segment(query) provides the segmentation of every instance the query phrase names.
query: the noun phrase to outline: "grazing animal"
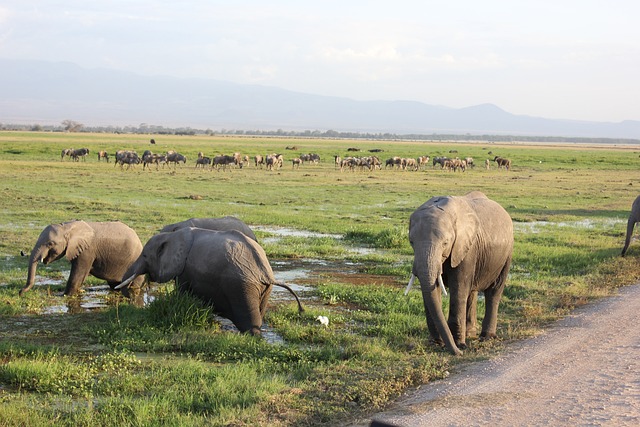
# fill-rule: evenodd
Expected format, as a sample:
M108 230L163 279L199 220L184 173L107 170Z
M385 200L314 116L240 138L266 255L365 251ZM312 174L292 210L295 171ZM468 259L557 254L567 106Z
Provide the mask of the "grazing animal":
M499 169L503 168L506 170L510 170L511 164L511 160L499 156L495 156L494 160L497 164Z
M102 150L98 152L98 161L100 161L103 157L109 164L109 156L107 152Z
M71 157L72 153L74 150L73 148L69 148L67 149L63 149L61 152L61 161L63 160L65 156L67 156Z
M73 149L70 155L74 161L79 161L79 157L80 159L81 157L84 162L86 160L86 156L90 153L88 148L82 148L78 149Z

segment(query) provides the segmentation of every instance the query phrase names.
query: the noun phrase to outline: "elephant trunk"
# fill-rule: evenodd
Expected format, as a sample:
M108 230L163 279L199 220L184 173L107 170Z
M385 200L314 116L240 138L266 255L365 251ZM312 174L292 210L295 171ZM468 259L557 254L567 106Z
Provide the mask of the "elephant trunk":
M457 346L446 320L442 309L441 292L439 281L441 281L442 267L438 262L441 256L431 256L426 258L428 261L418 262L414 261L414 272L420 280L424 305L428 315L432 320L440 336L448 350L455 355L463 355Z
M32 288L35 282L35 277L37 268L37 264L42 260L43 256L43 249L37 245L32 251L29 260L28 272L26 284L19 292L20 297L21 296Z
M636 222L635 218L631 217L628 220L625 241L621 254L622 257L624 257L628 248L630 244Z

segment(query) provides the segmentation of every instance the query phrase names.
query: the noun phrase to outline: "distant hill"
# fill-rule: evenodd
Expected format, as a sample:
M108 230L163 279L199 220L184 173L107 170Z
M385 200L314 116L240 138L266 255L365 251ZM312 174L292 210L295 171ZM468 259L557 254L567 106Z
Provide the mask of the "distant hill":
M59 124L62 120L69 119L90 125L117 126L146 124L173 127L191 127L203 129L284 130L327 130L380 133L413 134L455 133L606 138L623 138L640 139L640 121L626 121L621 123L557 120L511 114L490 103L457 109L409 101L358 101L346 98L321 96L256 85L244 85L207 79L184 79L160 76L146 76L106 69L86 69L70 63L11 60L0 60L1 77L0 82L0 123L24 123Z

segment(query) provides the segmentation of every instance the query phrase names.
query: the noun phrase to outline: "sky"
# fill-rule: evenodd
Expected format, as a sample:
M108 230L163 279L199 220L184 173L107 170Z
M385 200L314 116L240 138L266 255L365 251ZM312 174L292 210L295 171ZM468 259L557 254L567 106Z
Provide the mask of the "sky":
M0 0L0 58L72 62L85 68L109 68L141 74L210 79L278 87L299 92L364 100L409 100L455 108L491 103L513 114L559 119L617 122L640 119L640 1L636 0L481 0L393 0L322 0L312 1L224 0L125 0Z

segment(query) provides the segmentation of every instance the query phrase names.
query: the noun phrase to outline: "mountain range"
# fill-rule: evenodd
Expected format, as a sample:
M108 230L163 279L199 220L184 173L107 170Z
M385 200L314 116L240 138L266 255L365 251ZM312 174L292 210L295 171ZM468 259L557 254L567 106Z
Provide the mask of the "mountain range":
M457 109L411 101L365 101L301 93L273 87L239 84L217 80L160 76L148 76L108 69L86 69L72 63L0 59L1 78L0 83L0 123L58 124L67 119L94 126L121 126L145 124L169 127L191 127L199 129L284 130L334 130L342 132L413 134L447 134L512 135L640 139L640 121L600 122L550 119L512 114L492 104L484 104Z

